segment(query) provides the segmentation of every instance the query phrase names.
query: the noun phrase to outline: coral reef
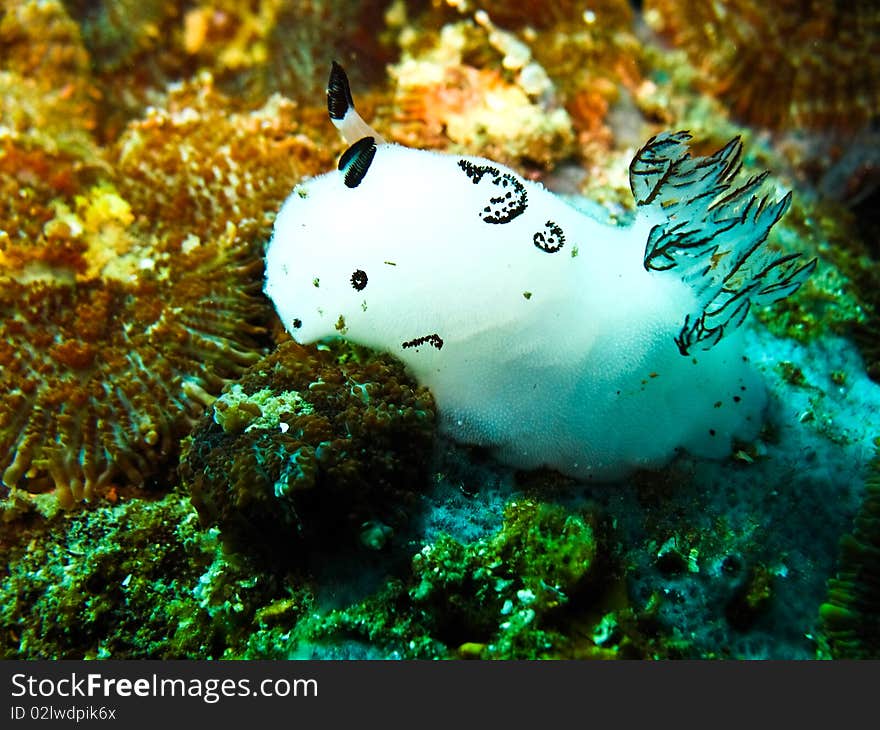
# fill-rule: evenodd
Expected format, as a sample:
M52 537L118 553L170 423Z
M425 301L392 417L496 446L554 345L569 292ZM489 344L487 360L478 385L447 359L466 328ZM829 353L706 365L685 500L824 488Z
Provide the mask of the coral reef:
M329 541L331 545L364 543L381 547L382 524L392 529L404 523L415 493L424 486L426 458L432 445L434 421L433 401L425 388L416 388L404 374L401 364L387 356L361 359L347 354L337 359L331 352L304 348L289 340L248 370L233 386L227 387L185 443L179 472L205 525L218 525L224 538L238 550L285 561L301 558L303 543L310 549Z
M101 0L62 0L67 11L80 27L85 44L99 73L118 70L125 66L135 66L150 55L157 55L156 51L169 48L169 39L176 41L181 31L174 32L181 21L179 3L169 3L164 0L116 0L112 2Z
M861 487L877 410L880 375L880 273L876 216L880 14L875 3L628 0L356 0L145 0L4 0L0 16L0 658L81 658L804 658L878 658L878 464ZM477 452L440 442L430 454L433 404L390 359L335 345L307 351L288 342L266 359L279 327L261 293L263 247L281 201L302 178L332 169L343 145L325 116L324 83L333 57L348 67L363 116L403 144L493 157L563 193L589 193L575 202L602 220L625 220L632 204L626 172L635 148L662 130L687 128L711 150L740 134L747 150L745 170L771 169L794 194L790 211L770 235L771 248L820 257L819 269L795 295L758 314L749 353L771 387L770 420L762 435L722 464L686 459L613 486L581 487L555 473L509 474Z
M552 100L552 83L540 66L530 60L526 46L518 42L523 51L514 68L504 71L501 53L491 47L491 33L466 20L443 26L439 33L412 37L413 46L404 45L401 61L388 69L395 85L393 101L395 114L389 121L389 136L407 146L436 148L482 155L503 162L547 169L560 159L573 153L574 138L569 117L563 108ZM479 50L495 56L495 62L478 67L466 62L465 57ZM425 48L428 37L435 39L433 44Z
M558 638L551 635L554 611L585 594L602 574L597 559L597 538L592 516L572 514L557 506L525 500L509 503L505 510L502 530L467 546L447 537L425 548L413 558L413 584L410 594L414 607L432 621L431 634L448 646L469 652L480 644L480 655L502 658L548 656L553 648L559 652Z
M39 147L50 153L64 153L83 156L93 152L92 133L97 125L97 104L98 92L91 75L89 55L83 43L78 26L67 16L61 3L54 0L7 0L0 15L0 138L21 140L28 147Z
M703 73L703 87L725 100L739 118L752 124L776 128L810 127L854 129L877 117L880 99L880 9L870 0L849 3L789 0L773 3L739 0L697 4L678 0L645 0L645 20L688 52L689 58Z
M880 659L880 438L875 440L878 452L871 466L871 472L865 484L865 495L858 513L855 518L853 531L841 538L837 574L828 581L828 593L826 601L819 608L821 627L832 657L838 659Z
M332 166L334 146L323 143L329 138L338 146L331 128L320 134L326 127L326 111L304 110L289 100L275 94L260 109L233 111L235 103L216 89L212 76L203 73L189 82L174 86L161 108L152 107L143 119L132 121L113 148L120 192L142 220L148 220L161 237L181 246L184 237L189 239L188 248L225 233L231 222L239 235L264 241L277 208L301 177L319 173Z
M42 521L19 533L17 539L0 541L0 659L169 659L241 656L255 625L272 620L261 618L286 607L285 617L294 620L312 599L306 583L294 576L255 576L256 568L242 556L226 553L215 530L201 530L197 516L186 495L174 490L160 499L101 505L92 510L49 522Z
M501 528L466 543L443 533L413 556L409 573L389 581L377 592L346 607L304 614L292 632L286 634L283 627L271 627L250 637L247 654L250 658L333 656L333 646L341 647L348 655L408 658L519 659L559 658L602 659L671 656L680 653L676 643L656 630L651 610L635 611L630 606L609 542L609 526L593 510L572 508L528 498L518 498L505 504Z
M197 2L185 13L183 42L186 53L202 67L211 71L226 91L259 101L278 91L290 98L310 102L322 97L329 59L337 58L344 61L360 59L351 64L356 80L361 83L381 77L383 61L387 56L379 40L384 24L384 11L390 0L357 0L353 2L340 2L332 0L261 0L251 3L242 3L235 0L209 0Z
M144 277L137 284L92 280L80 283L6 282L0 302L4 320L0 386L4 393L0 426L4 486L36 494L53 488L59 504L64 507L107 491L116 479L123 485L139 485L174 454L185 418L207 402L223 381L256 357L248 353L261 329L248 324L264 312L257 298L259 263L242 245L181 258L175 277L167 282ZM228 291L230 276L239 278L241 288L231 296Z
M58 659L202 656L211 652L212 639L203 620L200 631L187 632L187 623L199 621L192 598L184 611L179 610L213 557L205 538L194 539L192 527L198 520L183 496L172 495L158 502L140 501L117 506L105 505L91 512L80 512L69 521L60 520L34 533L31 540L2 548L3 566L0 593L0 656L4 659Z
M229 101L215 91L208 76L173 89L164 107L131 124L114 147L87 167L74 158L33 148L14 139L5 141L0 162L0 188L19 192L4 198L0 274L4 283L0 386L7 396L0 405L0 457L7 518L32 502L26 495L51 490L62 506L144 482L175 457L179 437L226 382L256 360L266 344L271 312L260 293L262 244L268 236L274 213L297 179L327 166L330 154L300 135L293 104L276 97L259 110L229 114Z
M565 158L578 155L590 166L609 150L613 137L607 120L611 105L636 89L642 78L640 47L632 31L633 12L626 1L612 0L596 3L515 4L507 2L434 4L428 12L410 4L396 3L388 14L390 31L401 51L401 60L388 68L394 84L389 136L411 146L442 148L483 155L534 174L545 173Z
M63 0L71 17L79 24L86 48L92 56L96 85L101 97L101 138L112 141L128 120L139 116L167 86L206 71L215 77L219 86L246 107L262 106L273 93L280 92L289 98L311 103L322 95L327 63L332 58L364 58L364 63L351 64L358 81L376 80L383 70L381 61L386 54L380 40L387 0L359 0L353 3L330 0L258 0L249 3L236 0L190 0L185 3L172 3L165 0Z

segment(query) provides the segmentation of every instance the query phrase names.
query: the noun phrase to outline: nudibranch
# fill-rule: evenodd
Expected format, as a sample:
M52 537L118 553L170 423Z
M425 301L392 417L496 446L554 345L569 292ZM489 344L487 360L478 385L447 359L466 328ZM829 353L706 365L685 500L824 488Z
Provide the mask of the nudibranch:
M770 303L794 292L816 266L795 254L782 255L766 246L767 234L789 207L790 193L777 200L762 191L767 172L739 183L741 144L736 138L709 157L691 157L686 132L664 133L651 138L635 156L628 172L638 211L631 226L611 226L580 213L545 188L488 159L412 149L385 142L355 111L345 72L334 63L328 87L328 114L350 146L339 160L338 170L301 182L280 209L266 253L266 290L287 330L301 344L337 336L396 355L435 396L442 431L457 441L490 447L500 460L520 468L551 467L578 478L614 479L636 468L660 466L681 449L704 457L729 455L733 439L752 439L760 428L766 396L762 382L746 361L740 327L752 306Z

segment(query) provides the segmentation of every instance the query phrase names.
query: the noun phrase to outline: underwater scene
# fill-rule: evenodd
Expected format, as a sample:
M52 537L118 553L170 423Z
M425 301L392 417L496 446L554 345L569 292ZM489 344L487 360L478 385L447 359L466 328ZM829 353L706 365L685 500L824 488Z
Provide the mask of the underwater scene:
M880 659L880 7L874 2L557 0L0 0L0 659Z

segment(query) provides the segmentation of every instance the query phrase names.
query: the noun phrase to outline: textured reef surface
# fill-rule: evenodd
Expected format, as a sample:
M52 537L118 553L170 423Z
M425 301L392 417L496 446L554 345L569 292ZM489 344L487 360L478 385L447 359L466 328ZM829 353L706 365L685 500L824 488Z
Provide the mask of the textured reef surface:
M880 60L880 12L875 3L720 1L699 8L680 0L520 2L505 0L185 0L6 0L0 17L0 658L880 658ZM608 484L586 484L551 471L516 471L436 433L434 398L393 357L336 341L303 348L289 340L263 292L264 252L276 213L297 183L334 168L345 146L327 119L324 91L331 60L343 62L358 93L358 109L390 142L495 159L606 223L631 220L628 163L646 139L667 129L689 129L704 155L741 136L746 174L770 170L773 185L794 192L790 209L769 236L773 250L819 259L816 271L794 295L756 311L746 326L746 353L770 393L762 431L719 461L680 455L671 464Z

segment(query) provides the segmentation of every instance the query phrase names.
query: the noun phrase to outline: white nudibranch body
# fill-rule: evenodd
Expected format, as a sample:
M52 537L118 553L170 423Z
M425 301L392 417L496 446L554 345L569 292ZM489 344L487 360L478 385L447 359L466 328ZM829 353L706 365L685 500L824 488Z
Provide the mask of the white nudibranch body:
M739 327L752 304L764 304L792 293L816 264L770 252L764 245L768 231L787 209L789 195L776 202L761 196L762 175L735 186L741 144L736 139L708 159L688 156L686 133L664 134L650 140L634 159L629 175L639 211L631 227L609 226L582 214L537 184L488 159L455 156L385 144L355 113L343 71L335 63L327 95L331 117L352 145L340 161L340 169L299 184L280 210L266 255L266 290L290 334L302 344L337 336L397 355L435 397L443 431L459 441L492 447L501 460L521 468L548 466L579 478L612 479L635 468L662 465L680 448L713 458L729 454L733 438L752 439L760 427L765 398L763 385L744 358Z

